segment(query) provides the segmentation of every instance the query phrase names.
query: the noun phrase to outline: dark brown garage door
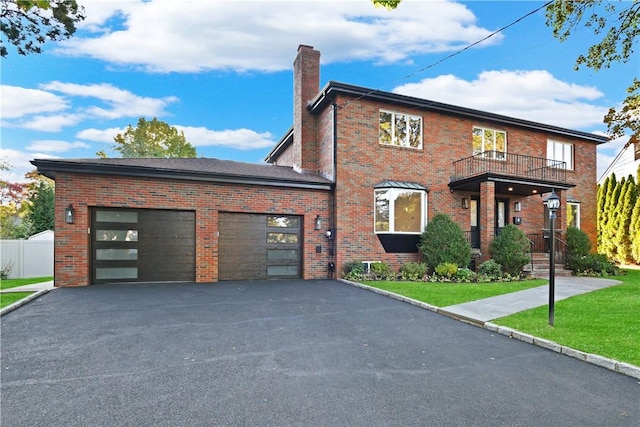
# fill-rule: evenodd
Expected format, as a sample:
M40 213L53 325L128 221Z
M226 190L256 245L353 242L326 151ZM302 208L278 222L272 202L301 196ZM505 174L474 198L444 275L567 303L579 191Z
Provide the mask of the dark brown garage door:
M282 278L301 278L302 241L301 228L302 218L298 216L278 215L260 215L248 214L220 213L219 220L220 239L219 250L219 280L240 280Z
M191 211L93 208L92 213L91 239L92 243L92 283L125 282L177 281L195 281L195 213Z

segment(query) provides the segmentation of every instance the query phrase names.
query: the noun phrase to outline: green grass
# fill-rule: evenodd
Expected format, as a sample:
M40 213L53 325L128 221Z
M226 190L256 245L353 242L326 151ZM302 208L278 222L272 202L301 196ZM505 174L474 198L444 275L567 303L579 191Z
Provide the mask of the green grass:
M540 278L526 281L504 282L478 283L442 283L420 282L386 281L367 281L363 283L373 287L385 290L427 303L435 306L442 307L476 300L527 289L534 287L545 285L548 281Z
M0 289L7 289L15 287L38 283L45 282L53 280L53 277L39 277L37 278L13 279L5 279L0 281Z
M0 294L0 308L3 308L7 306L32 294L34 292L13 292L9 293L4 293Z
M548 305L525 311L493 321L494 323L512 328L526 333L553 341L588 353L592 353L640 366L640 270L626 270L627 275L610 277L622 281L622 284L555 302L555 327L548 326Z

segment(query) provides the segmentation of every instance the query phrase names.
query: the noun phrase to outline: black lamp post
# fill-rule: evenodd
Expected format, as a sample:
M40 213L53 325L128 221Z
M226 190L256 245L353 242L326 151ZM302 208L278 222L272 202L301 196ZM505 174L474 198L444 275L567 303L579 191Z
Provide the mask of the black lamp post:
M547 200L547 205L550 215L550 253L549 276L549 325L554 326L555 279L555 225L556 213L560 206L560 200L553 189Z

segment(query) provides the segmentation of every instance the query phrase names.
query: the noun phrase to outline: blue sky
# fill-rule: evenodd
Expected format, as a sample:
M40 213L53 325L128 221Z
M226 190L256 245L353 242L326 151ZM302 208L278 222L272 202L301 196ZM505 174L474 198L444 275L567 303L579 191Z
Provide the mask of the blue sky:
M479 45L432 67L428 66L520 18L545 3L533 1L434 1L406 0L394 11L374 7L369 0L269 1L79 0L88 15L73 38L64 42L47 44L42 55L18 56L11 46L8 57L2 59L1 116L1 157L13 167L3 178L22 182L33 158L94 158L100 149L112 156L113 137L143 117L156 117L183 131L200 156L259 163L292 124L292 63L299 44L312 45L321 52L321 87L330 80L409 95L590 132L605 133L606 127L601 121L610 106L620 106L633 76L639 74L639 58L596 72L585 67L574 71L575 59L595 41L590 30L579 26L569 40L562 43L553 38L542 10ZM599 146L598 169L601 174L626 140L618 140Z

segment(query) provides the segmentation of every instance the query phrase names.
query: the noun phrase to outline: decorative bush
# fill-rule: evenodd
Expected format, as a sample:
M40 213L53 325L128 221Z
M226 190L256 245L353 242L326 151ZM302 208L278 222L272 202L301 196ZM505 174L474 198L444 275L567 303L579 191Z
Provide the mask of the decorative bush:
M530 242L524 233L516 225L510 224L504 227L499 234L491 243L489 247L490 254L495 261L502 266L502 271L511 275L521 275L524 266L530 259L529 255L530 249Z
M440 263L435 269L436 274L439 276L445 277L447 278L451 278L455 276L458 270L458 266L456 264L452 263Z
M602 276L615 275L619 274L619 270L613 263L609 261L605 254L588 254L583 256L575 255L570 258L570 267L576 275L591 276Z
M467 267L471 260L471 245L468 243L460 226L445 214L440 213L435 215L427 225L421 236L418 246L423 255L423 259L429 271L434 271L437 266L443 263L452 263L460 267Z
M567 252L567 257L569 258L573 256L584 256L589 255L591 247L591 243L587 234L581 230L577 228L573 227L569 227L566 234Z
M456 273L456 277L458 282L465 283L473 282L477 280L477 274L471 270L467 268L459 268Z
M478 268L478 274L481 275L490 280L499 279L502 275L502 266L494 260L490 259L482 263Z
M395 278L391 271L390 267L385 263L381 262L377 262L370 265L370 273L371 279L376 280L389 280Z
M410 281L414 281L423 280L428 271L426 264L422 263L413 262L409 262L402 265L400 271L401 276L402 280Z
M360 261L352 261L344 264L342 272L343 278L350 280L360 280L364 276L365 268L364 264Z

